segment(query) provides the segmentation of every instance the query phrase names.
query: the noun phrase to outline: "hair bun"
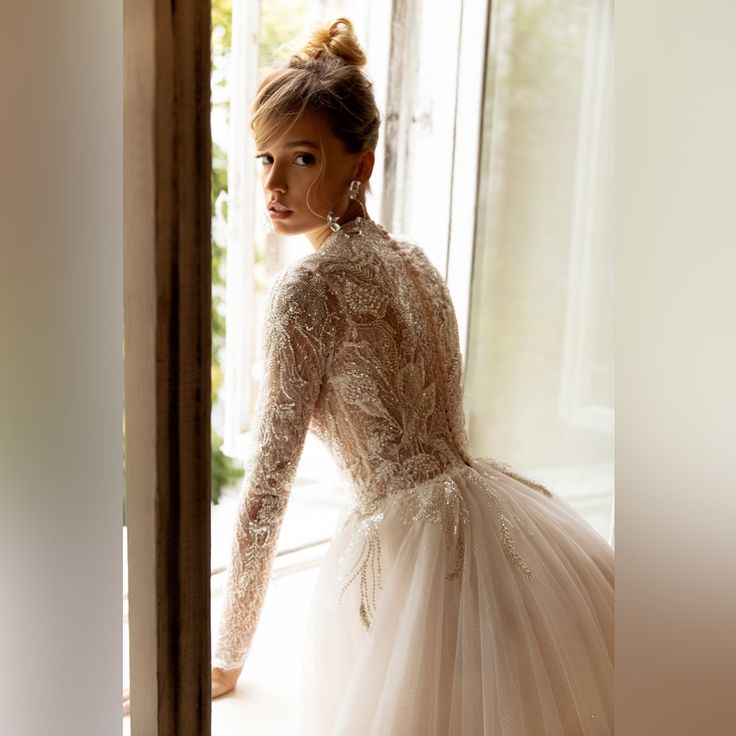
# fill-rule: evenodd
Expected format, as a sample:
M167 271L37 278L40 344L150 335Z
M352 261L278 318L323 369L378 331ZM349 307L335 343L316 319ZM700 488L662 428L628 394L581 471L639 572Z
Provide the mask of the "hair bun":
M315 59L326 55L330 55L341 59L347 64L352 65L360 69L366 65L366 56L358 41L353 29L353 25L349 19L340 17L329 25L318 28L314 31L298 56L304 59Z

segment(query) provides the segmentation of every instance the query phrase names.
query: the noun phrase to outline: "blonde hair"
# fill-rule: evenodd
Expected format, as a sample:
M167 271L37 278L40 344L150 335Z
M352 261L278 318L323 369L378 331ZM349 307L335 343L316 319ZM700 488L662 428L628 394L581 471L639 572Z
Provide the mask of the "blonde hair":
M322 116L336 137L340 138L350 153L376 148L381 118L375 102L372 83L362 71L366 61L366 56L355 35L352 24L347 18L341 17L330 24L315 30L302 49L292 55L285 67L274 69L259 84L251 114L251 124L257 147L262 148L278 133L304 113L311 112Z

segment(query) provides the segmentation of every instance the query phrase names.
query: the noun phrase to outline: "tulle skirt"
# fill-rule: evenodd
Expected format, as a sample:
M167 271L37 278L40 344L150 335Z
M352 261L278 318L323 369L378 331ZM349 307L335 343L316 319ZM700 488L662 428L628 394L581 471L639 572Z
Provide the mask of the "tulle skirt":
M333 541L322 565L309 614L304 679L304 723L307 736L602 736L614 733L614 564L612 547L565 501L491 458L479 458L455 467L410 492L392 495L379 504L349 517Z

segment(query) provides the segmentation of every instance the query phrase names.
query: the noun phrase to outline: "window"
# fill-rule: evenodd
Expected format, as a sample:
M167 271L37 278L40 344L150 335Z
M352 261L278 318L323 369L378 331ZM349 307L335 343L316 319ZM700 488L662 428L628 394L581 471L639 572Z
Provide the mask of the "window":
M612 520L613 480L613 244L611 226L612 143L610 134L611 60L611 3L568 0L552 4L539 0L501 0L493 5L484 107L465 400L473 451L497 457L531 473L563 495L607 538Z
M407 0L251 3L244 0L213 0L212 138L216 175L213 230L225 290L214 292L227 339L218 346L221 388L212 416L213 428L222 434L227 455L244 459L259 382L258 342L266 292L276 271L312 246L305 240L282 241L264 231L258 217L262 208L247 117L262 67L290 40L314 21L344 15L352 19L369 58L368 69L384 119L368 205L369 213L395 233L406 233L420 243L448 281L457 312L465 363L465 410L474 455L492 455L540 478L566 497L605 535L611 518L613 486L612 240L610 230L611 141L607 125L610 111L610 3L602 1L476 0L428 5ZM273 589L262 620L289 595L307 596L319 557L347 496L325 471L331 461L319 442L308 436L282 533ZM212 568L223 571L229 552L234 495L212 509ZM217 733L226 733L226 709L244 704L220 701L213 715ZM212 624L217 624L220 575L212 576ZM264 670L264 680L281 698L284 682ZM279 701L280 712L287 720L294 714ZM247 720L257 729L258 715L252 712ZM263 624L257 638L270 635Z

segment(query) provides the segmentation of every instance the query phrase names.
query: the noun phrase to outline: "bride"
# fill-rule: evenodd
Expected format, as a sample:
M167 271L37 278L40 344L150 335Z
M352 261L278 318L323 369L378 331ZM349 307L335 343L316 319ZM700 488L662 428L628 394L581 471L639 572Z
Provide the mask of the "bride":
M304 697L304 731L315 736L600 736L613 734L613 654L614 570L612 549L562 498L497 459L473 457L464 424L462 405L462 364L454 310L446 284L418 244L394 238L365 213L365 194L373 168L380 122L370 82L361 70L366 58L346 18L316 31L303 50L261 82L251 115L265 203L276 233L307 236L315 251L282 269L271 290L263 334L264 370L240 503L212 673L212 696L219 697L235 688L258 622L289 492L308 428L326 444L342 471L355 505L334 537L322 566L311 606Z

